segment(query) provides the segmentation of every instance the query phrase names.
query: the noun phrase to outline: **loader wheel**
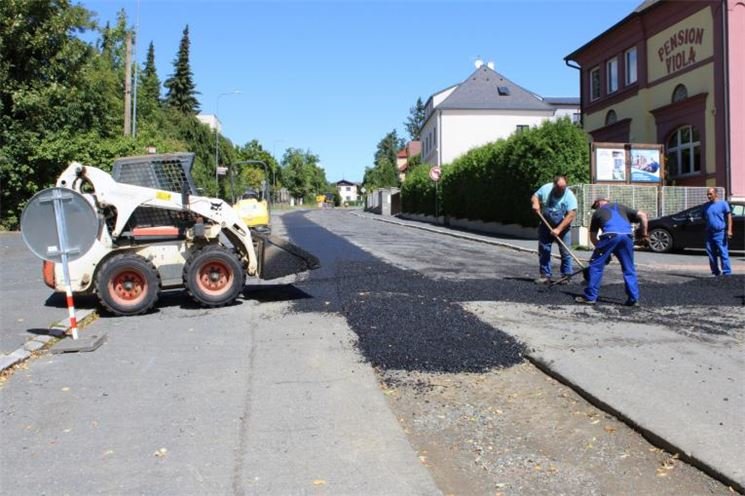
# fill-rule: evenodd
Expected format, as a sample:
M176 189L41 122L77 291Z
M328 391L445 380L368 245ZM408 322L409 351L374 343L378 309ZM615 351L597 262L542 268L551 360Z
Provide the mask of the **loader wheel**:
M184 267L183 272L184 283L189 293L194 300L204 306L215 307L226 305L232 303L242 291L244 284L244 271L241 263L235 252L219 245L211 245L197 251L189 258Z
M130 253L115 255L105 262L99 271L96 280L96 291L102 306L115 315L126 316L141 314L149 310L157 302L159 287L159 275L155 267L143 257Z

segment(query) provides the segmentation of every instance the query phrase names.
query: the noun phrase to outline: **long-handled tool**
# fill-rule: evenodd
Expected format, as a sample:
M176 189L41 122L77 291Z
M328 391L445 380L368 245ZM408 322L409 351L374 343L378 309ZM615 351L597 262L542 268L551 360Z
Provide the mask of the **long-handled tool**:
M581 269L571 274L566 275L559 279L550 283L550 286L563 282L582 272L584 280L588 280L589 276L588 268L583 263L564 242L558 235L555 239L570 255L581 268ZM537 211L538 215L550 232L553 228L548 222L541 212Z

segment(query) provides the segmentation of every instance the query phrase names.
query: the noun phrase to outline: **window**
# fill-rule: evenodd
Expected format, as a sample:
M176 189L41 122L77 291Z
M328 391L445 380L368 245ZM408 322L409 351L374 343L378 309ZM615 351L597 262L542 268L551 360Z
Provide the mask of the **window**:
M573 113L572 118L572 122L575 124L577 124L581 123L581 113Z
M618 90L618 60L614 57L607 62L607 93L612 93Z
M672 103L678 102L684 100L688 97L687 88L682 84L678 84L674 89L672 97Z
M600 67L596 67L590 70L590 101L600 98Z
M628 49L625 53L625 85L629 85L635 83L637 80L637 56L636 47Z
M498 86L498 94L501 96L508 96L510 95L510 91L509 87L505 86Z
M516 128L516 133L518 134L528 130L529 129L529 125L517 125Z
M667 164L668 170L671 176L681 176L695 174L701 172L701 160L700 139L699 134L696 128L692 126L683 126L674 131L670 136L667 145Z
M436 126L433 130L433 146L436 147L437 145L437 130Z
M614 110L609 110L606 115L605 120L605 125L607 126L613 124L617 122L617 116Z

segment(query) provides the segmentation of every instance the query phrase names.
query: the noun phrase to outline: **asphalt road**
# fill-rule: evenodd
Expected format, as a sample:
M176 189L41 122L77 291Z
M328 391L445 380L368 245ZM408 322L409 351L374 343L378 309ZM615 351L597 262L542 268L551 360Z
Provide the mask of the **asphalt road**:
M442 467L427 466L385 404L372 370L383 376L441 375L475 380L494 371L519 369L532 348L544 346L501 322L494 301L507 306L511 319L535 319L538 329L547 326L539 314L522 308L562 310L581 289L579 283L548 289L531 284L536 270L536 255L356 217L346 210L285 213L274 230L321 257L323 268L292 281L247 286L244 300L228 308L207 310L194 307L181 291L163 298L153 313L135 318L102 318L90 327L108 333L108 342L92 354L44 355L13 374L0 389L0 435L4 443L0 461L0 486L18 494L60 493L263 494L437 494L431 473L442 476ZM692 326L678 331L704 354L714 339L742 349L742 275L721 284L700 271L640 269L645 313L619 308L624 299L618 267L609 266L595 316L579 315L589 327L609 320L674 328L681 321L674 308L698 307ZM616 474L585 468L580 479L567 475L550 478L551 494L623 494L624 486ZM690 494L693 488L709 488L714 495L721 490L692 472L684 479L668 482L668 494ZM579 491L579 487L602 487L601 478L615 478L618 491ZM742 401L742 377L734 375L729 401ZM742 426L726 427L739 438ZM683 429L695 430L682 415ZM592 351L592 335L585 347ZM570 325L561 332L574 334Z

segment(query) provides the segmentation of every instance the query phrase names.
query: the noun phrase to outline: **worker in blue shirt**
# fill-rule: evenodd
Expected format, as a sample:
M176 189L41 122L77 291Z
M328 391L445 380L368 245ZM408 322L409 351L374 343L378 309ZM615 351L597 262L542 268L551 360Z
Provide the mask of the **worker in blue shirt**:
M726 276L731 275L731 267L728 252L728 240L732 238L733 234L733 223L731 211L728 202L718 199L718 194L716 188L708 188L707 193L708 202L704 205L703 212L704 219L706 220L706 236L705 249L709 259L711 271L714 276L724 275ZM719 264L721 258L721 271Z
M570 226L576 216L577 204L576 198L572 191L568 189L566 177L562 175L557 175L552 183L547 183L537 190L531 198L532 208L536 214L541 213L546 220L550 224L550 228L541 222L538 229L538 248L540 276L535 280L536 284L550 284L552 275L551 260L552 245L556 238L561 238L564 244L559 243L559 249L561 257L561 271L563 283L567 282L572 273L572 257L565 245L570 244Z
M627 298L625 306L639 306L639 290L634 262L634 246L632 222L641 222L641 234L643 238L648 239L648 219L646 213L635 210L618 203L610 203L607 197L601 197L595 199L592 208L596 210L591 219L590 232L590 239L595 248L589 263L587 283L583 296L575 297L576 302L586 304L595 304L597 299L604 269L611 256L615 255L621 264ZM602 234L598 236L598 230L602 230Z

